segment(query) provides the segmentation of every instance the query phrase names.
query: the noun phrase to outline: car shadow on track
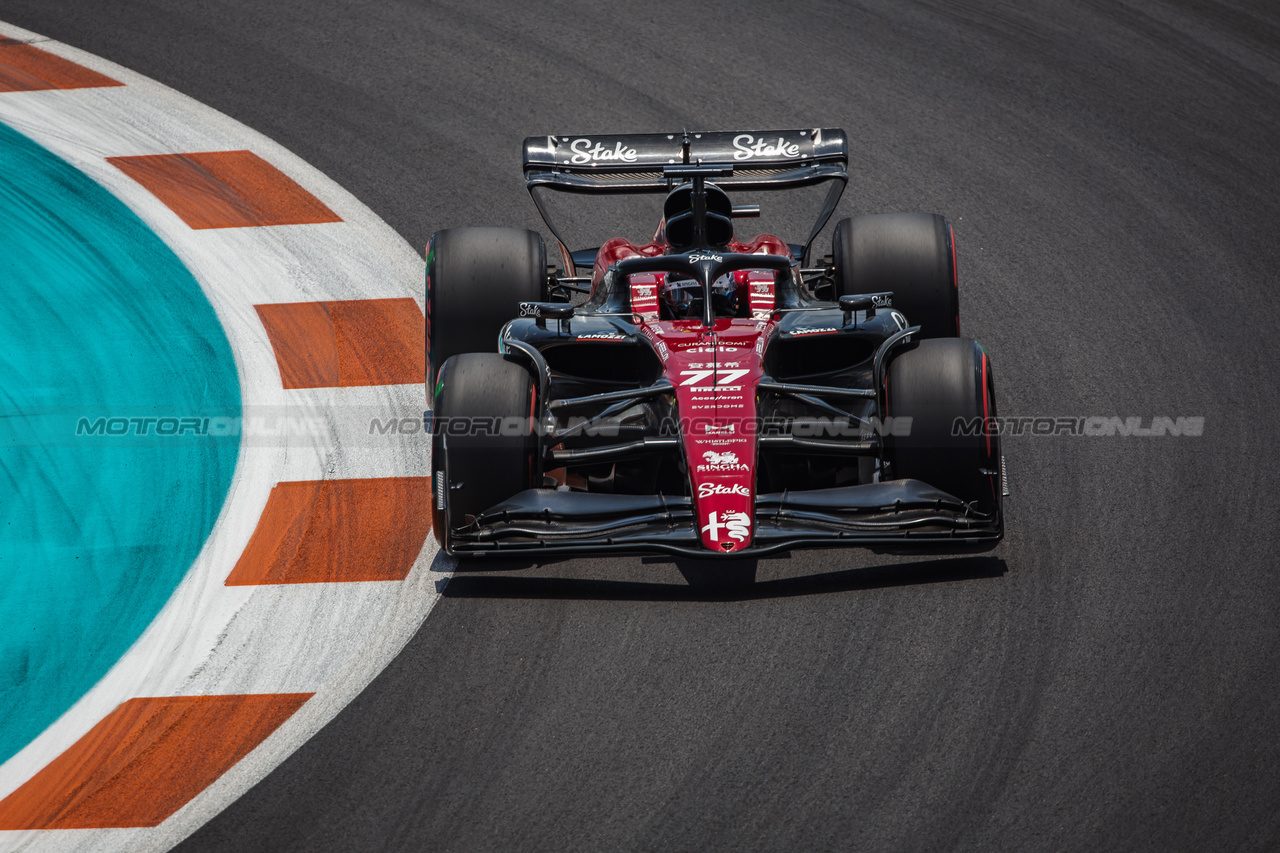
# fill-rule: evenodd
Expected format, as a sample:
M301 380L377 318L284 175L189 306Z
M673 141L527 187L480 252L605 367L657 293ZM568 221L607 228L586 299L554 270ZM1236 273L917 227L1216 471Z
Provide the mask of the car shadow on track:
M972 556L887 564L800 576L756 581L756 560L728 563L678 559L672 560L687 584L626 581L606 579L498 575L494 572L531 568L531 563L496 562L480 565L463 564L445 586L443 596L458 598L504 598L655 601L755 600L995 578L1005 575L1009 569L1003 559L989 556Z

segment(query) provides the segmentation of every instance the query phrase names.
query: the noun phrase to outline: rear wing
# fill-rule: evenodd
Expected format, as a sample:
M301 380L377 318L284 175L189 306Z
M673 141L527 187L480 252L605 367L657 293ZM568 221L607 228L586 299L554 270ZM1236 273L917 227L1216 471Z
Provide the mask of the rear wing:
M523 145L523 168L528 190L545 223L559 242L567 273L573 271L572 254L534 190L545 189L578 193L623 193L666 192L682 181L670 167L683 165L724 166L733 172L716 178L716 184L727 189L776 189L832 182L816 221L803 247L802 256L807 264L810 246L832 215L847 183L848 143L844 130L834 128L649 134L575 135L528 137Z
M583 135L530 137L524 141L523 168L529 187L549 186L568 191L591 192L663 192L673 186L663 174L663 167L676 164L733 165L735 174L716 180L719 185L752 188L804 185L831 179L847 179L848 152L847 137L842 129L820 128L798 130L610 135Z

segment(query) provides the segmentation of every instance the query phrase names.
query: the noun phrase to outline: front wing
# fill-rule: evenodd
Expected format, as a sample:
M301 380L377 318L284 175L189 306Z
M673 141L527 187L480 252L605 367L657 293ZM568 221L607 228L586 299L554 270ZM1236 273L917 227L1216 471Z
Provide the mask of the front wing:
M993 548L1003 536L1001 514L980 514L951 495L918 480L895 481L825 489L757 494L751 547L730 553L733 558L751 557L796 547L835 546L866 546L917 550L971 552ZM656 495L619 495L540 489L523 491L480 515L466 528L449 532L450 551L460 555L475 556L657 551L687 556L715 558L722 556L701 546L691 498Z

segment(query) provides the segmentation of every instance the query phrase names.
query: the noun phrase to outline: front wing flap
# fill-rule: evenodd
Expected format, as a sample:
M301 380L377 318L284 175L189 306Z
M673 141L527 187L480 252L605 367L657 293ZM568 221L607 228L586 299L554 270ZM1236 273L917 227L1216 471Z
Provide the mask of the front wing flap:
M735 559L804 546L878 546L970 551L992 547L1002 539L1002 518L977 512L959 500L918 480L895 481L826 489L757 494L752 546L731 553ZM521 493L481 514L468 527L450 532L451 550L464 555L567 554L578 552L662 552L710 558L722 556L701 546L690 498L658 495L615 495L534 488Z

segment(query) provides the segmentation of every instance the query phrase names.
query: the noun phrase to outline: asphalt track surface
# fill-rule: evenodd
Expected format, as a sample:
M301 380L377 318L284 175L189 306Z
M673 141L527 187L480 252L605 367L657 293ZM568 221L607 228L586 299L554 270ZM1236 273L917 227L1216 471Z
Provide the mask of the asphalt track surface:
M946 213L958 236L963 327L991 350L1002 415L1205 416L1203 437L1009 437L1008 538L990 557L939 561L820 550L760 561L752 585L724 588L702 566L636 558L580 560L492 572L464 565L412 643L342 714L259 785L179 848L184 851L582 849L1275 849L1280 843L1280 652L1276 441L1280 242L1280 10L1268 2L724 4L637 3L626 11L579 1L338 4L332 1L167 3L0 0L0 18L100 54L206 102L280 142L345 186L421 250L432 230L452 225L538 225L519 178L519 141L534 133L841 126L856 151L842 213L921 209Z

